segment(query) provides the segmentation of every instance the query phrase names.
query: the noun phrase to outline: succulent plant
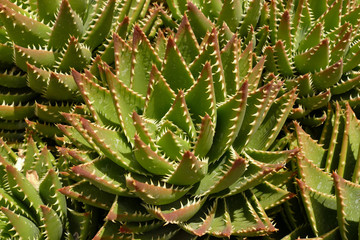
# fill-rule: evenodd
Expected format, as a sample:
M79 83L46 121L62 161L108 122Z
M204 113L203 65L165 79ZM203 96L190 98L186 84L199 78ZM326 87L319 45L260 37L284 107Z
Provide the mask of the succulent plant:
M334 109L330 108L329 113L330 118L325 123L321 137L318 142L313 140L295 121L297 145L300 150L297 156L296 166L299 172L297 181L300 193L308 219L309 224L315 236L330 233L333 235L333 239L356 239L360 236L359 227L359 223L360 209L357 203L360 198L360 156L359 152L360 146L360 124L349 104L343 110L338 103Z
M258 0L246 1L192 1L187 3L183 1L167 1L170 10L174 18L179 18L185 10L191 22L197 23L197 29L195 33L198 38L202 38L207 30L214 26L218 26L222 31L224 44L230 39L233 33L237 33L245 43L253 42L254 53L266 55L265 71L279 75L285 79L285 89L291 89L297 85L299 96L290 117L309 125L320 125L326 118L324 111L329 101L349 102L352 107L356 107L360 102L359 92L360 78L358 72L359 57L360 51L358 45L358 23L360 8L356 0L338 0L334 1L320 0L268 1Z
M124 38L131 29L133 24L140 19L144 19L144 24L152 25L152 22L147 22L144 18L148 11L150 0L133 1L99 0L85 0L81 1L67 0L41 1L17 1L1 0L0 5L0 47L1 55L0 59L1 65L0 84L1 88L0 99L1 103L0 110L1 128L3 137L10 140L19 140L23 135L25 123L23 119L27 118L33 121L32 125L45 132L45 135L61 134L53 125L54 122L62 122L59 111L72 111L81 100L77 87L71 76L70 70L71 68L81 71L88 66L96 56L109 64L113 61L111 39L112 33L116 32Z
M82 74L73 69L73 77L91 114L86 115L63 113L70 125L57 125L65 133L64 144L60 151L71 170L67 173L75 180L79 180L75 184L64 187L58 191L69 197L106 211L105 223L94 239L121 238L144 239L148 237L167 239L177 236L187 238L209 235L220 237L241 236L261 236L277 231L264 210L277 206L294 195L286 190L285 183L293 176L283 168L297 150L277 150L276 139L296 99L295 89L281 96L277 96L283 83L275 78L264 83L262 73L265 58L255 59L257 62L244 78L240 79L239 70L245 68L253 56L248 49L242 52L239 47L240 40L235 35L224 48L220 49L218 33L215 28L204 37L203 42L199 45L187 17L184 16L176 34L169 33L166 37L160 32L153 46L140 28L136 26L130 43L113 34L115 67L111 67L104 62L99 62L99 79L88 71ZM68 140L77 147L66 146ZM279 175L284 177L278 182L274 179Z
M1 149L0 156L0 182L1 180L0 195L1 209L0 216L0 233L1 239L61 239L65 234L67 226L67 205L65 197L57 191L62 185L56 169L57 164L54 157L46 146L41 146L40 140L35 142L31 134L27 135L25 146L17 153L13 152L9 146L0 138L0 145Z

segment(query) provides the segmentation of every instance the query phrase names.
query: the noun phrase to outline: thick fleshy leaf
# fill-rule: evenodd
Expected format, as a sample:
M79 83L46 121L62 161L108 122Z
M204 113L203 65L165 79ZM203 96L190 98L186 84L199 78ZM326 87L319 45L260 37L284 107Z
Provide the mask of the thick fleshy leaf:
M102 43L107 36L111 28L112 24L112 19L113 19L116 2L115 0L109 0L106 5L102 10L100 15L97 17L93 18L91 23L90 24L90 28L87 32L85 38L84 44L91 48L92 49L94 49Z
M54 68L56 61L58 57L58 53L55 53L51 51L46 50L42 50L27 48L14 45L14 61L17 66L24 71L28 70L27 69L27 65L28 63L34 65L38 67L50 68Z
M296 134L297 139L299 147L300 147L301 151L307 159L311 160L313 163L319 167L321 166L322 168L323 164L322 161L325 156L325 150L304 131L297 122L295 122Z
M103 209L108 210L110 209L115 198L115 195L110 194L103 191L102 191L93 185L88 182L84 180L72 185L64 187L58 190L58 191L66 196L96 207Z
M318 45L305 52L294 57L294 62L297 70L302 74L304 74L310 72L315 72L325 68L328 64L330 56L329 49L329 40L325 39Z
M103 191L122 196L130 196L126 188L124 175L125 173L124 169L123 169L110 160L106 158L100 159L87 163L79 165L72 167L72 171L83 178L87 179L90 182Z
M184 198L186 199L180 199L179 201L166 205L160 206L156 206L146 205L145 207L149 213L150 213L159 219L169 223L179 223L184 222L188 220L196 214L205 202L206 198L194 199L188 199Z
M238 156L233 156L228 153L226 157L223 158L220 162L216 163L217 165L213 167L209 173L201 180L199 186L198 185L194 194L197 196L206 195L210 193L215 193L225 189L226 188L231 185L239 179L245 171L247 163L246 160Z
M171 104L176 96L174 92L170 87L164 78L154 65L150 74L150 78L149 85L144 108L144 116L157 120L161 120L161 119L171 107Z
M184 154L181 161L178 164L178 165L174 171L170 173L168 177L166 178L166 182L177 185L192 185L201 180L206 174L208 170L208 164L206 160L201 160L197 159L195 155L188 151L184 153Z
M211 148L207 155L211 161L217 160L232 144L235 140L242 125L242 124L246 110L248 86L248 82L246 80L242 85L237 94L220 105L217 109L217 122L215 130L215 134L212 147Z
M258 149L268 149L271 145L276 139L289 114L296 99L296 89L293 89L279 98L273 103L268 111L268 113L257 131L253 134L251 136L247 147Z
M258 21L260 17L262 2L263 4L263 0L253 0L249 5L249 6L247 9L246 14L240 27L239 32L240 36L242 36L243 37L247 35L248 31L250 28L250 26L256 27Z
M5 5L0 5L0 17L1 21L5 26L7 33L14 43L20 46L26 47L32 45L43 46L49 38L50 31L50 27L29 17L23 15L17 12Z
M62 187L62 185L58 176L56 172L52 169L50 169L41 182L39 186L39 191L40 195L46 204L56 211L57 214L61 217L65 217L67 214L67 206L65 196L56 191Z
M83 69L90 64L91 58L91 53L89 49L88 49L78 42L78 39L74 37L70 37L66 50L62 56L61 61L59 65L59 70L65 72L67 72L72 68L79 71Z
M131 80L130 87L135 91L144 96L146 95L147 91L147 87L149 82L150 74L153 64L159 69L161 65L161 62L155 51L147 38L140 28L136 25L134 29L133 38L132 49L133 51L131 64Z
M109 67L105 67L105 69L100 68L100 72L105 72L106 80L108 84L119 119L120 124L128 141L133 142L133 137L135 133L135 128L133 124L133 120L131 118L132 112L138 109L142 109L145 103L145 99L130 89L117 79L115 75L110 71Z
M259 127L264 118L269 104L273 102L282 83L274 83L273 81L250 93L247 99L247 104L245 116L244 120L241 127L238 135L234 142L234 146L236 150L244 147L249 142L251 134L255 133Z
M81 123L84 128L94 144L97 146L96 150L101 154L103 154L120 166L131 171L136 172L142 173L143 169L134 158L132 154L132 150L130 146L127 142L123 135L117 131L111 130L97 125L81 117Z
M97 84L92 81L85 76L74 70L73 69L72 74L82 96L89 109L92 113L96 121L101 123L105 123L105 125L116 125L120 125L118 116L110 94L108 89L104 88Z
M46 236L50 239L60 239L62 235L63 231L63 226L59 217L53 209L47 206L43 205L40 206L43 215L44 231Z
M81 37L84 31L82 22L79 16L72 10L68 0L62 0L62 2L57 15L56 21L52 30L48 44L49 47L55 49L60 49L64 47L68 42L69 37L71 36L76 38ZM39 7L39 14L42 13L42 9ZM51 4L44 4L44 6L51 6Z
M169 185L165 183L158 182L158 185L153 184L151 178L149 182L145 181L141 181L136 179L129 175L126 175L126 181L127 187L137 196L142 199L145 203L155 205L163 205L171 203L179 199L185 195L189 190L189 188L177 187L173 185Z
M182 57L188 66L191 62L192 62L199 53L200 52L200 48L195 36L193 30L190 25L189 21L186 15L185 14L182 20L182 21L177 30L177 32L175 36L175 41L176 45L180 52Z
M187 106L186 103L184 94L182 90L179 90L179 91L173 103L173 104L169 110L162 119L166 119L170 121L174 124L176 125L185 132L186 132L191 139L194 139L196 135L196 130L192 120Z
M314 233L318 236L331 230L336 226L336 200L334 196L322 193L312 189L300 180L297 180L298 186L299 186L301 195L310 224Z
M189 88L193 85L194 81L193 77L187 64L183 58L173 39L170 37L168 40L165 56L163 63L162 70L162 74L173 91L176 92L180 89L184 89L185 90ZM179 76L183 79L179 82Z
M174 169L174 165L166 159L164 157L160 156L158 152L154 151L147 145L136 135L135 136L135 148L134 152L136 160L142 167L151 173L158 175L164 175L168 174Z
M340 79L343 73L343 62L344 61L340 60L339 61L330 66L322 71L316 73L312 75L313 85L317 90L321 91L326 89L336 84Z
M214 27L212 22L198 9L194 3L190 2L188 2L187 7L187 15L189 19L189 21L191 25L195 35L199 42L206 34L206 32L210 31Z
M212 76L210 62L206 62L204 67L197 81L185 94L185 99L190 112L191 113L195 123L201 123L201 118L205 116L206 114L210 116L212 122L216 125L216 106L215 93Z
M194 78L200 78L201 74L205 64L206 64L208 61L211 67L213 83L214 84L215 94L217 102L221 102L225 100L227 94L226 93L225 80L223 66L221 60L221 56L219 44L218 39L218 34L215 27L211 32L206 42L202 47L200 53L193 62L190 66L190 70Z
M7 209L8 208L1 207L1 211L5 214L7 218L13 227L16 233L20 238L27 239L38 239L40 236L40 232L36 225L31 221L30 220Z
M338 223L340 227L340 233L343 239L352 239L358 237L359 223L359 213L360 211L359 206L357 203L360 198L360 186L351 182L347 181L340 176L334 172L332 176L333 176L335 185L335 189L337 208L337 215Z
M154 216L150 215L142 205L142 201L138 198L128 198L117 196L113 204L106 217L106 220L110 221L129 222L142 222L151 220L155 218Z

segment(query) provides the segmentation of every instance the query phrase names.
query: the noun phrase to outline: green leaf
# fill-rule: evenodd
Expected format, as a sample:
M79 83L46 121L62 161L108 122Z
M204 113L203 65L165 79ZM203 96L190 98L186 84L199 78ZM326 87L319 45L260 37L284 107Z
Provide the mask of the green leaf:
M20 238L25 239L31 240L32 239L38 239L40 236L40 232L36 225L31 221L30 220L7 209L3 207L2 206L0 210L6 215L6 216L13 227L16 233Z
M166 159L164 157L160 156L158 152L153 150L143 142L142 141L136 134L135 137L135 148L134 152L136 160L142 167L151 173L158 175L164 175L168 174L174 169L174 165Z
M191 87L194 83L194 79L189 69L187 64L183 58L173 39L170 37L168 40L165 56L163 63L162 70L162 74L173 91L177 93L180 88L185 90ZM182 76L182 80L180 82L178 76Z
M307 159L311 160L316 166L321 167L323 166L322 162L325 157L325 150L304 131L297 122L294 122L295 127L296 131L296 135L299 147L300 147L301 151Z
M343 71L343 63L342 59L325 69L323 71L317 72L312 75L313 85L317 90L321 91L326 89L336 84L340 79L342 75Z
M104 73L106 78L114 104L114 106L116 109L120 124L128 141L133 143L133 137L136 131L131 117L132 113L138 109L142 109L145 103L144 98L135 92L130 89L126 86L113 74L108 66L105 66L105 70L101 67L99 68L101 73Z
M133 52L131 64L131 79L130 88L142 95L146 96L150 75L150 71L154 64L159 70L161 63L161 61L154 50L149 41L145 35L142 31L139 26L136 25L134 29L133 38L133 43L132 48Z
M314 164L314 162L308 159L304 156L299 154L296 159L297 159L297 165L299 173L300 178L301 176L301 181L302 181L309 187L321 193L327 194L329 195L334 194L334 190L333 181L330 174L327 173Z
M306 36L299 44L297 51L301 53L302 52L314 47L319 44L320 44L321 38L322 36L323 26L321 23L317 23Z
M61 217L65 217L67 214L67 206L65 196L56 191L62 187L62 185L58 176L56 172L52 169L50 169L44 177L39 186L39 191L40 195L46 204L52 208L53 209L55 209L57 214Z
M251 190L258 199L262 207L266 210L273 208L281 204L286 201L295 196L295 194L289 192L283 189L271 184L267 182L262 183L256 186Z
M160 120L166 113L170 109L172 101L176 96L174 92L170 87L164 78L154 65L150 74L148 94L147 93L144 109L144 116L157 120Z
M142 204L142 203L141 199L137 198L129 198L118 196L117 196L114 202L105 219L109 221L130 222L142 222L151 220L156 218L149 213L148 213Z
M196 6L196 5L191 2L188 2L187 7L188 8L187 15L189 19L189 21L191 25L195 35L198 41L199 41L204 38L204 37L208 31L209 33L214 26L213 24Z
M85 39L84 44L90 48L90 49L94 49L102 43L107 36L111 28L112 24L112 19L113 19L116 2L115 0L109 0L106 5L103 9L102 8L99 16L97 16L93 17L88 30L84 38Z
M205 115L202 119L199 133L197 137L196 142L194 146L194 152L196 156L202 157L206 156L212 145L215 132L215 127L211 120L210 116L206 113Z
M168 175L165 181L171 184L178 185L192 185L199 181L206 175L208 168L208 164L206 160L201 160L197 159L195 155L189 151L188 151L183 154L182 160L179 163L175 170Z
M229 152L224 158L209 169L209 173L201 180L194 193L195 196L200 196L207 195L211 193L216 193L225 189L237 181L241 177L245 170L247 164L246 160L238 156L237 154L233 153L232 152L232 156Z
M49 2L45 0L39 0L37 1L38 9L37 7L39 18L46 23L50 23L48 22L53 21L56 19L56 15L58 11L61 1L59 0L57 0ZM62 4L64 4L63 1Z
M292 47L291 30L290 15L289 11L286 10L282 15L278 28L277 35L277 39L282 41L284 44L286 49L291 49Z
M253 0L247 9L246 14L241 25L239 30L238 31L240 36L243 37L247 35L251 25L252 26L255 28L257 24L260 17L261 12L261 8L263 1L264 0Z
M203 46L200 53L194 61L190 66L190 70L194 78L198 78L208 60L212 70L212 76L215 92L216 99L219 103L225 100L226 96L225 80L223 66L221 60L221 56L218 38L217 30L215 28L211 31L210 35Z
M177 47L180 53L186 64L187 65L188 65L192 62L193 62L196 57L200 52L200 47L196 39L196 37L191 27L188 19L186 15L184 15L182 19L181 23L178 28L174 39Z
M104 125L111 125L115 126L120 125L119 119L117 115L116 109L114 106L109 90L100 86L89 79L85 76L74 70L73 69L72 74L82 96L84 100L92 114L95 120L100 123L104 123Z
M23 71L27 71L27 64L31 64L36 66L37 67L49 68L51 69L55 67L56 60L58 59L58 53L55 53L51 51L34 49L21 47L16 45L14 45L14 61L17 66Z
M339 26L341 22L341 18L342 14L341 15L342 5L343 1L337 0L335 1L334 1L332 5L328 7L325 13L319 19L319 21L323 21L324 23L324 30L327 31L331 30Z
M232 95L236 93L240 86L239 71L239 42L235 34L228 42L221 52L221 60L223 64L224 71L224 75L226 86L226 91L228 95Z
M309 72L315 72L325 68L328 64L329 60L329 40L325 39L318 45L305 52L294 57L294 61L296 68L301 74L305 74Z
M288 116L292 109L292 107L297 97L296 93L296 89L293 89L279 98L273 103L268 111L268 113L256 132L251 135L247 147L258 149L268 149L276 139L286 120Z
M185 198L170 204L159 206L152 206L146 205L145 207L148 212L157 218L168 223L178 223L185 222L195 215L201 208L207 198L195 199L191 199Z
M0 10L0 17L1 21L4 25L7 31L7 33L11 40L17 45L24 47L35 45L38 46L44 46L49 38L50 33L51 31L50 27L29 17L23 15L5 5L1 5Z
M19 199L22 199L23 203L30 208L34 212L38 214L39 212L40 205L43 205L43 202L34 186L32 184L24 175L17 171L17 169L11 165L7 165L6 170L8 178L8 182L12 192L14 196L15 196ZM37 217L39 221L40 216L37 216Z
M194 123L201 123L201 118L208 114L210 117L212 122L216 125L216 106L215 93L210 64L209 62L206 62L204 67L197 81L185 94L185 99L190 112L194 120Z
M106 192L102 191L93 185L88 182L84 180L83 180L72 185L64 187L58 190L60 192L66 196L96 207L99 208L103 209L108 210L110 209L115 198L115 196Z
M125 171L108 158L103 158L105 159L100 159L72 167L72 171L83 178L86 179L100 189L104 191L109 193L114 194L121 196L129 196L128 190L126 189L125 180L125 176L124 178Z
M358 232L357 234L359 223L359 210L360 212L359 206L357 203L360 197L360 188L358 184L354 184L344 179L335 172L332 175L334 179L335 189L337 208L337 215L338 223L340 227L340 233L343 239L350 239L358 237Z
M80 119L83 128L87 131L85 132L90 136L92 143L98 147L94 149L97 150L99 154L103 154L120 166L133 172L143 173L143 169L133 157L132 150L125 138L120 132L105 128L97 125L83 118Z
M71 8L68 0L63 0L57 13L57 17L53 28L50 37L48 44L49 47L55 49L60 49L64 47L67 43L69 38L72 37L78 38L82 36L84 32L83 24L80 18ZM44 8L49 8L52 4L44 4ZM39 15L41 16L43 10L39 7ZM49 14L49 11L43 14ZM57 11L58 6L57 4L56 9Z
M137 196L142 199L145 203L155 205L163 205L168 204L180 199L182 197L189 191L189 188L176 187L172 185L169 185L159 181L156 186L152 181L152 180L148 182L143 180L138 180L130 175L126 175L126 181L127 187Z
M242 3L239 1L224 1L223 5L222 6L221 11L217 20L217 26L221 26L224 21L232 32L235 32L238 26L242 19L243 9Z
M215 130L215 134L212 147L211 148L207 155L211 161L215 161L232 145L239 133L245 115L246 109L247 100L248 92L248 83L245 81L237 93L237 94L220 105L217 109L217 121Z
M41 205L40 207L43 214L43 218L44 230L46 237L50 239L60 239L62 235L63 231L63 226L59 217L53 209L48 207L44 205Z
M173 103L173 104L169 110L165 115L163 118L163 120L167 119L176 125L180 128L185 132L186 132L191 139L194 139L196 135L196 130L190 115L185 99L184 94L182 90L179 90L179 91Z
M279 40L280 41L277 41L275 46L274 49L274 56L276 60L277 65L277 69L282 75L287 76L293 76L293 72L290 60L289 61L290 56L285 49L283 41ZM296 62L295 60L295 64L296 66ZM298 57L297 55L295 58Z
M275 83L272 81L262 87L251 93L249 95L247 98L247 105L244 120L242 124L239 132L233 144L236 150L245 147L248 143L252 134L256 132L264 118L270 104L274 101L278 91L282 83Z
M21 103L17 105L12 104L10 105L0 105L0 119L9 120L22 120L26 118L30 118L34 116L34 111L35 107L36 106L27 104L23 106L22 107Z
M323 234L336 227L336 200L334 196L322 193L312 189L300 180L296 180L300 189L300 191L308 218L311 227L316 236Z
M114 54L115 68L116 74L119 80L121 80L126 86L130 86L131 78L131 73L132 51L130 46L120 37L115 33L113 34L114 48L114 52L111 54Z
M90 50L83 46L79 43L77 38L71 36L67 45L66 51L63 53L61 61L59 65L59 70L64 72L68 72L72 68L79 71L83 69L90 64L91 58L91 54Z

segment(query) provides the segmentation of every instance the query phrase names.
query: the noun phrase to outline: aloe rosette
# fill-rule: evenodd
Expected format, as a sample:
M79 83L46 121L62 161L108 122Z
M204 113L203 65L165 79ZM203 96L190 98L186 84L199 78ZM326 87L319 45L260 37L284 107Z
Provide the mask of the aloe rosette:
M285 87L290 90L297 85L299 96L290 117L308 125L318 125L324 122L326 118L324 112L329 101L335 101L348 102L354 108L359 105L359 84L360 80L358 72L359 56L360 52L358 46L358 21L360 9L357 1L353 0L348 1L342 0L331 1L323 0L268 1L258 0L250 1L192 1L188 2L182 1L167 1L173 18L180 18L181 14L186 11L190 19L197 24L196 36L201 39L207 30L213 26L217 26L222 29L224 43L236 32L245 43L253 42L254 51L258 54L263 54L267 56L265 64L265 71L280 75L285 79Z
M15 1L1 0L0 5L1 38L0 45L2 67L0 78L1 94L0 92L1 109L0 113L2 136L7 139L14 141L21 139L23 135L25 124L24 119L27 118L33 121L32 125L46 136L52 137L56 134L60 134L52 124L65 121L57 112L62 111L71 112L81 100L77 87L71 76L70 69L73 68L80 71L89 66L96 56L109 64L113 63L112 46L111 38L113 31L125 38L135 22L142 18L145 25L149 27L153 25L145 18L150 4L150 0L134 1L100 0L94 1L55 0L50 2L41 0L35 1Z
M283 83L275 78L264 83L262 73L265 58L255 59L258 63L242 78L238 77L241 70L252 60L251 45L242 52L239 46L240 41L235 34L225 47L220 50L218 33L215 28L208 32L199 45L187 17L184 16L176 34L169 33L166 37L160 31L152 46L140 28L136 26L130 43L113 34L115 65L113 69L104 62L99 63L99 79L89 71L82 74L74 70L73 77L91 114L87 115L63 113L70 125L57 125L64 133L64 147L59 148L65 163L72 167L68 174L77 182L58 191L78 201L107 211L104 223L94 239L119 238L144 239L148 237L167 239L178 237L215 236L219 237L242 236L260 236L277 231L265 211L279 205L295 195L285 190L285 184L293 175L283 168L297 150L278 150L276 139L296 99L295 89L280 96L278 94ZM275 180L278 175L283 176L279 182Z
M310 228L315 236L325 235L332 239L356 239L359 235L359 222L360 210L357 202L360 198L360 156L359 152L360 146L360 124L349 104L347 104L345 108L341 108L338 102L334 108L329 108L328 114L330 117L325 123L320 139L316 141L295 122L296 141L295 144L300 150L296 158L296 167L299 172L297 181L299 190L308 220L308 224ZM304 236L304 232L300 231Z
M46 146L30 134L27 134L24 146L16 153L0 138L0 174L1 178L0 183L0 200L1 206L0 211L0 235L2 239L62 239L66 234L68 227L67 214L67 205L65 197L56 190L62 187L62 183L57 170L57 164L54 157Z

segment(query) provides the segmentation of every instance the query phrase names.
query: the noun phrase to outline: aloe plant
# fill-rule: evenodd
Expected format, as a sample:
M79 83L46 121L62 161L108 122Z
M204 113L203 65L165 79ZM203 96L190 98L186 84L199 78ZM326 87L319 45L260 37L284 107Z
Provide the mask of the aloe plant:
M112 33L116 32L121 36L125 38L131 29L132 25L140 19L144 19L144 24L152 26L152 22L145 19L149 6L150 0L134 1L101 0L93 1L56 0L51 2L39 0L35 1L17 1L1 0L0 5L0 20L1 24L0 31L1 39L0 43L2 68L0 76L1 95L0 117L4 138L14 141L21 139L23 135L25 123L24 118L32 119L32 125L47 136L53 136L61 133L53 126L54 122L62 122L61 116L56 116L59 111L70 112L81 100L77 87L70 74L71 68L81 71L90 65L92 58L98 57L110 64L113 62L112 50L113 46L111 39ZM45 118L43 112L47 112ZM49 121L49 115L53 115Z
M65 147L59 149L71 169L68 173L77 182L58 191L78 201L107 211L104 225L93 239L120 238L124 237L135 238L157 237L162 238L200 236L210 235L219 237L242 236L261 236L277 231L265 211L278 205L295 195L285 190L285 184L293 174L284 169L285 164L292 158L296 150L277 150L275 142L296 98L295 89L278 97L283 82L275 78L264 83L262 73L265 58L256 59L257 63L243 78L239 78L240 69L246 68L253 57L249 52L250 45L244 52L239 49L239 40L235 34L226 46L220 50L218 33L215 28L205 36L201 44L198 43L188 19L184 16L176 34L167 36L159 33L154 46L150 43L141 29L135 25L132 42L127 42L114 33L114 51L115 65L113 69L103 61L99 63L99 78L87 71L82 74L73 69L73 76L91 115L62 113L71 126L59 124L66 137L62 139ZM275 179L277 175L285 176L279 183Z
M292 113L290 117L309 125L320 125L326 118L324 111L329 101L336 101L349 102L352 107L359 105L359 93L358 89L360 80L357 72L359 63L358 32L359 4L354 0L349 1L339 0L334 1L320 0L271 1L254 0L250 1L192 1L187 3L183 1L167 1L173 17L179 18L185 10L191 21L197 24L196 36L201 39L206 32L214 26L221 28L224 45L235 32L241 37L246 44L253 40L254 53L266 55L265 70L270 73L278 74L285 79L285 88L290 89L297 85L299 95Z
M0 196L1 207L0 220L0 235L2 239L9 239L14 237L21 239L60 239L66 231L67 225L67 204L64 196L56 190L63 186L57 172L55 159L46 146L42 145L40 141L35 141L30 133L26 138L26 142L23 148L17 153L13 152L9 146L0 138L1 149L0 156L1 181Z
M360 177L360 156L359 152L360 146L360 128L359 121L348 103L343 110L338 103L336 107L328 109L330 118L326 121L319 141L314 140L295 121L296 139L296 145L301 149L297 156L296 167L299 173L297 182L309 223L314 234L317 236L328 233L332 233L334 239L355 239L359 237L359 215L360 211L357 202L360 198L360 187L359 183Z

